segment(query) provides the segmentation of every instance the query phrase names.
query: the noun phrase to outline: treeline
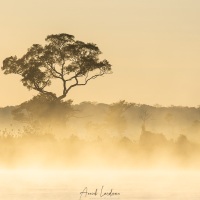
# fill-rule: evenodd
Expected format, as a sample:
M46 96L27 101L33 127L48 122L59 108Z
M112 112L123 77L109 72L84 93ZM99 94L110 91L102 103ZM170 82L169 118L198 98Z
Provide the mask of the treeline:
M102 139L109 137L120 137L125 136L132 140L138 140L141 132L141 126L145 123L146 129L151 131L164 134L168 139L172 138L173 139L177 138L181 133L193 141L200 141L200 108L196 107L183 107L179 106L163 107L158 105L153 106L131 103L124 101L117 102L112 104L107 104L88 102L84 102L74 105L70 100L63 105L58 107L50 101L48 104L39 98L35 98L34 101L28 101L19 106L3 108L0 109L0 130L11 132L13 129L13 134L16 134L18 129L23 130L25 126L31 125L35 129L45 128L47 133L54 132L57 136L68 137L71 133L83 139L93 140L99 137Z

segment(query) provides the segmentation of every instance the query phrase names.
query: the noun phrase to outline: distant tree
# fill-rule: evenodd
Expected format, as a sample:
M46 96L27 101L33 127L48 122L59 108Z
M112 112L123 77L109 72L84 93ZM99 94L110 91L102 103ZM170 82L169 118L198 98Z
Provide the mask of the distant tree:
M119 133L120 136L122 136L122 134L126 128L126 120L124 115L127 110L133 105L132 103L128 103L124 100L121 100L121 101L111 104L109 108L108 114L106 118L107 125L111 128L115 130Z
M3 65L1 69L4 71L4 74L19 74L22 78L21 80L24 86L30 90L32 89L37 91L41 94L47 95L57 100L61 100L65 98L73 87L86 85L89 81L105 74L111 74L111 66L107 60L99 60L99 56L101 52L96 44L90 43L85 43L81 41L75 40L73 35L62 33L63 34L50 35L46 37L47 44L43 46L39 44L34 44L28 49L27 53L20 58L17 58L17 56L12 56L7 58L3 61ZM62 91L60 95L55 95L55 93L49 90L49 87L55 79L59 80L62 84Z
M187 164L187 163L191 157L191 155L193 155L195 148L194 149L195 145L191 142L190 142L186 136L182 134L180 134L176 142L175 141L175 146L176 154L177 152L182 162L181 164Z
M146 127L146 122L151 118L151 114L148 109L147 107L142 106L139 114L139 117L142 122L142 130L145 131Z
M180 145L185 145L185 144L189 143L189 141L187 137L185 136L186 135L180 134L178 138L176 143Z
M161 105L156 103L155 105L154 103L154 107L157 108L161 108L163 106Z
M140 136L139 142L142 147L148 150L153 149L159 147L164 147L168 142L168 141L165 136L161 133L156 133L149 131L142 131L142 132Z

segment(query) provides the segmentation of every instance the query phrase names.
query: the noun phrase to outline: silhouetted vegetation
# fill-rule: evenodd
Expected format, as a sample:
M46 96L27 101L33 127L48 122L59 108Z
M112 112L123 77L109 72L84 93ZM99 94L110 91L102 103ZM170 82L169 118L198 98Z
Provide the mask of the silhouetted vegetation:
M6 128L1 127L0 136L0 166L12 167L38 165L45 167L70 167L93 166L98 167L102 166L119 167L152 167L156 166L173 167L200 167L200 163L198 158L200 151L200 146L198 138L199 132L198 133L199 108L177 107L169 107L169 108L135 104L122 101L110 105L88 102L84 102L78 105L73 105L71 100L66 102L62 101L58 102L48 96L39 95L17 107L0 108L0 119L5 115L4 121L7 121ZM144 116L152 116L147 118Z
M62 33L63 34L51 35L47 36L46 39L47 44L43 46L39 44L34 44L28 49L27 53L20 58L17 58L17 56L12 56L4 59L2 69L5 74L16 74L21 76L23 78L21 80L24 86L31 90L31 89L35 90L41 94L44 94L48 96L57 100L63 100L67 95L74 87L86 85L90 80L95 79L100 76L111 73L111 66L107 60L99 61L99 56L101 52L96 44L90 43L85 43L81 41L75 40L73 35L66 34ZM58 80L62 85L61 89L62 91L60 95L57 95L49 89L50 85L51 85L53 80Z
M65 128L65 126L67 119L73 115L74 111L72 107L72 102L71 100L65 101L60 100L60 101L55 100L55 99L48 95L44 94L39 94L28 101L23 103L12 110L12 112L14 119L27 125L31 127L33 132L41 133L41 132L45 131L49 133L55 134L55 131L61 131L61 128ZM54 131L52 130L57 129Z

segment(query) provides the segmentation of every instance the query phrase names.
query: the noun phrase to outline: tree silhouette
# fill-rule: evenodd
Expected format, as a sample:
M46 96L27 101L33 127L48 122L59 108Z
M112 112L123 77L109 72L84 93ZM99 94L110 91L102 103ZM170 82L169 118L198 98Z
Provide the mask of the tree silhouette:
M151 113L148 111L147 107L143 106L143 108L142 106L140 112L139 117L142 121L142 131L145 131L146 129L146 123L151 117Z
M134 104L126 102L125 100L121 100L121 101L111 104L109 108L108 113L106 117L106 120L108 127L113 128L118 132L121 137L123 135L121 134L125 131L127 124L127 122L125 116L125 112L134 105Z
M101 52L96 44L90 43L85 43L81 41L75 40L73 35L66 34L62 33L63 34L50 35L46 37L47 44L43 46L39 44L33 44L28 50L26 54L20 58L17 58L17 56L13 56L6 58L3 62L2 70L4 71L4 74L17 74L22 76L21 80L24 86L28 88L29 90L33 89L37 91L41 94L44 94L56 99L57 100L61 100L66 97L70 90L75 87L78 86L86 85L89 81L105 74L111 74L111 66L107 60L99 60L99 56ZM62 84L62 90L61 94L57 96L51 91L49 87L54 79L59 80Z

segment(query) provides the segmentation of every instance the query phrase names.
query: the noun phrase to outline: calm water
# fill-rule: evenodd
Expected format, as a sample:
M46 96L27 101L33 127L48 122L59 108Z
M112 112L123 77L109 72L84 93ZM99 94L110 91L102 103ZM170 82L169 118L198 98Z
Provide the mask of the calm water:
M143 200L187 200L200 200L200 172L182 171L107 171L51 171L29 170L13 171L0 171L0 199L3 200L80 200L80 193L87 187L87 192L90 193L97 191L97 196L85 194L81 198L82 200L91 199L100 199ZM100 197L102 186L103 186L102 194L111 192L120 193L120 195L106 196Z

